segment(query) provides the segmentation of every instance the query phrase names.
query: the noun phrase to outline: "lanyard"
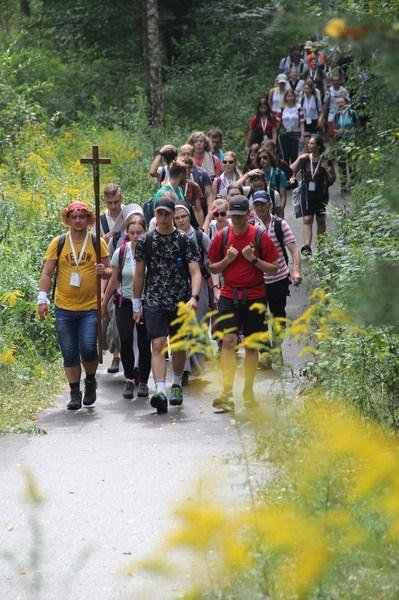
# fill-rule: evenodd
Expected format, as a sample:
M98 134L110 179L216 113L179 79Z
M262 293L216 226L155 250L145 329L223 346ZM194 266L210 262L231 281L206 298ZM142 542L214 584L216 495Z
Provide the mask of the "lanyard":
M313 170L313 155L311 155L312 157L310 160L310 165L311 177L312 181L313 181L317 173L318 169L320 165L321 160L321 156L320 156L315 170Z
M268 121L268 119L265 120L267 121L263 121L261 118L261 124L263 133L265 133L267 129Z
M90 233L86 232L86 236L84 240L82 248L79 254L79 259L77 258L75 249L72 237L69 232L68 232L71 249L76 266L77 269L78 267L81 259L84 253L87 243L89 234Z
M304 98L304 102L306 110L306 116L309 116L311 107L312 99L313 95L309 100L305 94Z

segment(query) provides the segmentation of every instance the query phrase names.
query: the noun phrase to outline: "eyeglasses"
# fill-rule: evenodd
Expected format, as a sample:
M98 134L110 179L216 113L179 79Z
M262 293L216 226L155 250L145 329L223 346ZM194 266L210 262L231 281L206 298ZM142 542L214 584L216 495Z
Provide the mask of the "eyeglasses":
M234 164L235 161L233 160L229 161L225 160L221 161L224 163L222 164Z
M263 156L259 156L259 160L268 160L269 158L268 156L264 155Z
M221 212L215 212L213 213L215 217L220 217L218 216L225 217L227 213L225 212L227 211L223 211Z

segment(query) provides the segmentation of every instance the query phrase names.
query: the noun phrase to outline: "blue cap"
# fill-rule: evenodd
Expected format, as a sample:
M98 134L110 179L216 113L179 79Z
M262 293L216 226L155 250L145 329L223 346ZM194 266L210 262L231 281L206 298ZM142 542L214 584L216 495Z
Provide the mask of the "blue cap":
M271 202L271 198L269 193L268 192L264 190L260 190L260 191L255 192L252 197L252 202L261 202L266 203Z

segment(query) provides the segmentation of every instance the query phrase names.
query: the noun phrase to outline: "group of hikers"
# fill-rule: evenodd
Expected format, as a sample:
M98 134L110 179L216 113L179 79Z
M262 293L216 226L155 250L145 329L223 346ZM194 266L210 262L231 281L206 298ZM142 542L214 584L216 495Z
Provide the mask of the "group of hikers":
M143 204L125 204L120 186L114 182L104 186L103 201L107 207L100 219L100 255L96 256L96 241L92 230L95 219L93 211L83 202L72 202L59 216L69 232L53 239L45 255L45 263L39 285L38 310L41 319L45 319L49 309L49 293L54 272L57 278L54 301L56 325L66 374L70 389L69 411L92 406L97 399L97 278L101 277L102 319L115 322L118 335L108 373L118 372L122 363L125 380L123 398L150 397L150 405L159 413L168 413L168 406L180 406L183 402L183 388L191 371L202 372L205 357L183 349L171 351L172 378L168 398L166 389L168 338L178 332L177 320L179 303L184 302L202 323L211 309L217 311L217 318L209 323L210 336L217 331L223 389L212 405L219 411L232 411L235 407L233 388L236 365L235 353L239 339L268 331L268 318L256 306L265 306L274 318L285 318L290 286L301 284L301 255L312 255L312 231L315 218L318 235L325 231L329 188L336 179L333 161L326 158L323 134L333 144L333 138L359 126L347 106L349 98L342 84L343 73L335 64L327 82L326 64L318 53L304 57L296 45L280 63L280 73L268 96L259 99L256 115L251 119L246 147L246 161L241 173L235 151L223 151L223 133L217 128L192 133L179 150L170 143L159 149L148 172L159 184L153 199ZM261 351L266 369L282 360L281 345L272 337L262 345L244 344L244 386L242 394L244 405L252 409L258 405L253 387ZM296 196L296 215L303 218L303 245L300 252L290 226L284 218L288 189ZM151 371L155 389L150 393L148 381ZM82 367L84 371L84 393L80 390ZM301 142L303 153L297 154Z

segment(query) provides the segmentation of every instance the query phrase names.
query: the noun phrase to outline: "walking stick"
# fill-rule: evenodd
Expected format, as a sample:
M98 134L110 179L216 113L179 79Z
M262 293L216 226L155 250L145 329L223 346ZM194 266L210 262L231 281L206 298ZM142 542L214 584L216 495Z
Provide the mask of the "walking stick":
M97 263L101 262L100 208L100 202L99 198L100 188L99 165L102 164L111 164L111 158L99 158L98 150L98 146L92 145L92 158L81 158L80 161L83 164L93 164L93 179L95 202L95 219L96 241L95 247L96 253ZM99 362L101 365L103 361L102 338L101 303L101 276L97 274L97 315L98 321L97 328L98 348Z

